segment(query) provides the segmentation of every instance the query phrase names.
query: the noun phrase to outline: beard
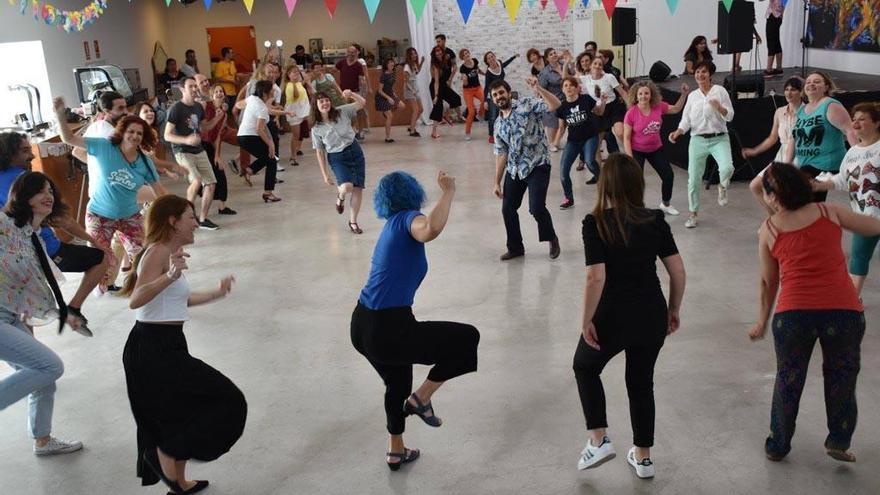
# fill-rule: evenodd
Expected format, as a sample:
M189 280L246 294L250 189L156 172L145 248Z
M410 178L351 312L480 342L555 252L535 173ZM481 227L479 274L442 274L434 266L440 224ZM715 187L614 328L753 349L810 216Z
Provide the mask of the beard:
M500 109L502 110L506 110L510 109L511 105L511 100L507 97L499 97L495 102L496 106Z

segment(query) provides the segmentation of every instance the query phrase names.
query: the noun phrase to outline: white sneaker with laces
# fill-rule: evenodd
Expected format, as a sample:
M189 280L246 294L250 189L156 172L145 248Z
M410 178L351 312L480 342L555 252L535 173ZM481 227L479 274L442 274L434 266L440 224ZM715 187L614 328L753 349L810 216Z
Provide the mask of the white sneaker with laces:
M677 216L681 213L671 205L666 205L661 202L659 206L659 209L665 213L665 214L673 216Z
M636 460L635 455L635 447L632 447L627 454L627 461L634 469L637 477L644 479L655 477L655 469L653 463L650 458L645 458L639 461Z
M599 446L593 446L590 438L582 451L578 463L578 469L582 470L590 468L597 467L606 461L614 458L616 454L612 443L606 435Z
M697 217L693 216L691 216L686 220L685 224L685 228L693 228L697 227L698 222L697 221Z
M465 134L465 138L464 136L465 141L471 141L471 139L472 139L470 134Z
M40 447L34 446L33 451L36 456L47 456L71 453L83 449L83 444L78 441L67 441L53 437L50 437L49 441L44 446Z
M726 206L728 203L727 188L723 186L719 185L718 190L718 202L719 206Z

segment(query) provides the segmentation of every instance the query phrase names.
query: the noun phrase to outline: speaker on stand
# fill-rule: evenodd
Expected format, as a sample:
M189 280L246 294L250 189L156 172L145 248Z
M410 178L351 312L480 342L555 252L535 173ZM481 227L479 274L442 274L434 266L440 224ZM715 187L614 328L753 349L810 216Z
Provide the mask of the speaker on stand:
M626 52L626 45L630 45L635 44L637 36L636 23L636 8L630 8L618 7L613 12L611 21L612 37L612 46L623 46L623 78L627 77L626 69L627 65Z
M735 54L749 52L753 49L753 37L755 18L755 9L754 2L742 0L735 0L730 5L730 11L726 8L723 1L718 1L718 54L731 54L733 62L732 78L730 83L732 90L732 98L737 98L737 86Z

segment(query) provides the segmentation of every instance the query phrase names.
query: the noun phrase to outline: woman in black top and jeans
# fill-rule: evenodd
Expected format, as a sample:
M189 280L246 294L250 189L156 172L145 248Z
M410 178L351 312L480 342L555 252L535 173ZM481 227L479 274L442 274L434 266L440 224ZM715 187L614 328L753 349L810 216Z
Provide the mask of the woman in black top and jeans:
M653 373L655 363L666 336L679 328L679 311L685 287L685 271L669 226L665 221L663 211L646 209L644 205L644 182L642 170L631 157L614 152L606 161L599 180L597 206L582 222L587 266L582 327L573 366L589 434L589 438L578 462L578 469L595 467L616 455L606 433L605 397L600 375L606 364L621 351L626 352L626 381L635 446L628 451L627 460L640 478L654 477L654 467L650 459L650 448L653 444L654 423ZM668 307L656 273L656 258L661 259L670 277L670 290Z
M487 67L485 74L484 99L487 103L488 140L490 144L494 144L494 124L499 112L497 107L489 96L489 88L491 84L498 80L504 80L505 76L505 68L520 55L516 53L504 62L499 62L496 56L493 52L489 51L484 54L484 62Z

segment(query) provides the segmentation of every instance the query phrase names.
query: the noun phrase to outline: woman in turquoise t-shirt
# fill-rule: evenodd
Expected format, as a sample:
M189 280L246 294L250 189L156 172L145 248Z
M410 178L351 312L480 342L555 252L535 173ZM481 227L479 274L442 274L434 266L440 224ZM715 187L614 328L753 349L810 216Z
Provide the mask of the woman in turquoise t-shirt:
M143 151L149 152L156 146L157 138L147 123L137 116L129 115L122 118L117 124L115 134L109 138L84 138L73 133L67 124L64 114L65 105L63 99L57 97L54 102L62 141L66 144L86 150L88 154L94 157L98 165L99 176L89 178L95 182L97 187L87 206L86 219L86 230L105 252L111 252L111 244L114 234L118 233L125 249L132 260L140 252L143 242L143 220L137 200L137 192L144 185L150 186L157 197L168 193L159 181L158 173L152 161ZM114 273L118 261L111 253L109 273ZM112 281L106 276L99 286L103 293Z
M847 111L841 103L829 95L835 88L833 81L825 73L816 71L809 74L803 88L809 102L798 110L796 122L792 131L794 146L789 148L785 157L787 163L793 163L796 156L800 168L810 176L815 177L823 172L837 173L846 151L845 142L853 133L851 120ZM816 193L816 201L824 201L827 193ZM856 141L850 139L851 143Z

